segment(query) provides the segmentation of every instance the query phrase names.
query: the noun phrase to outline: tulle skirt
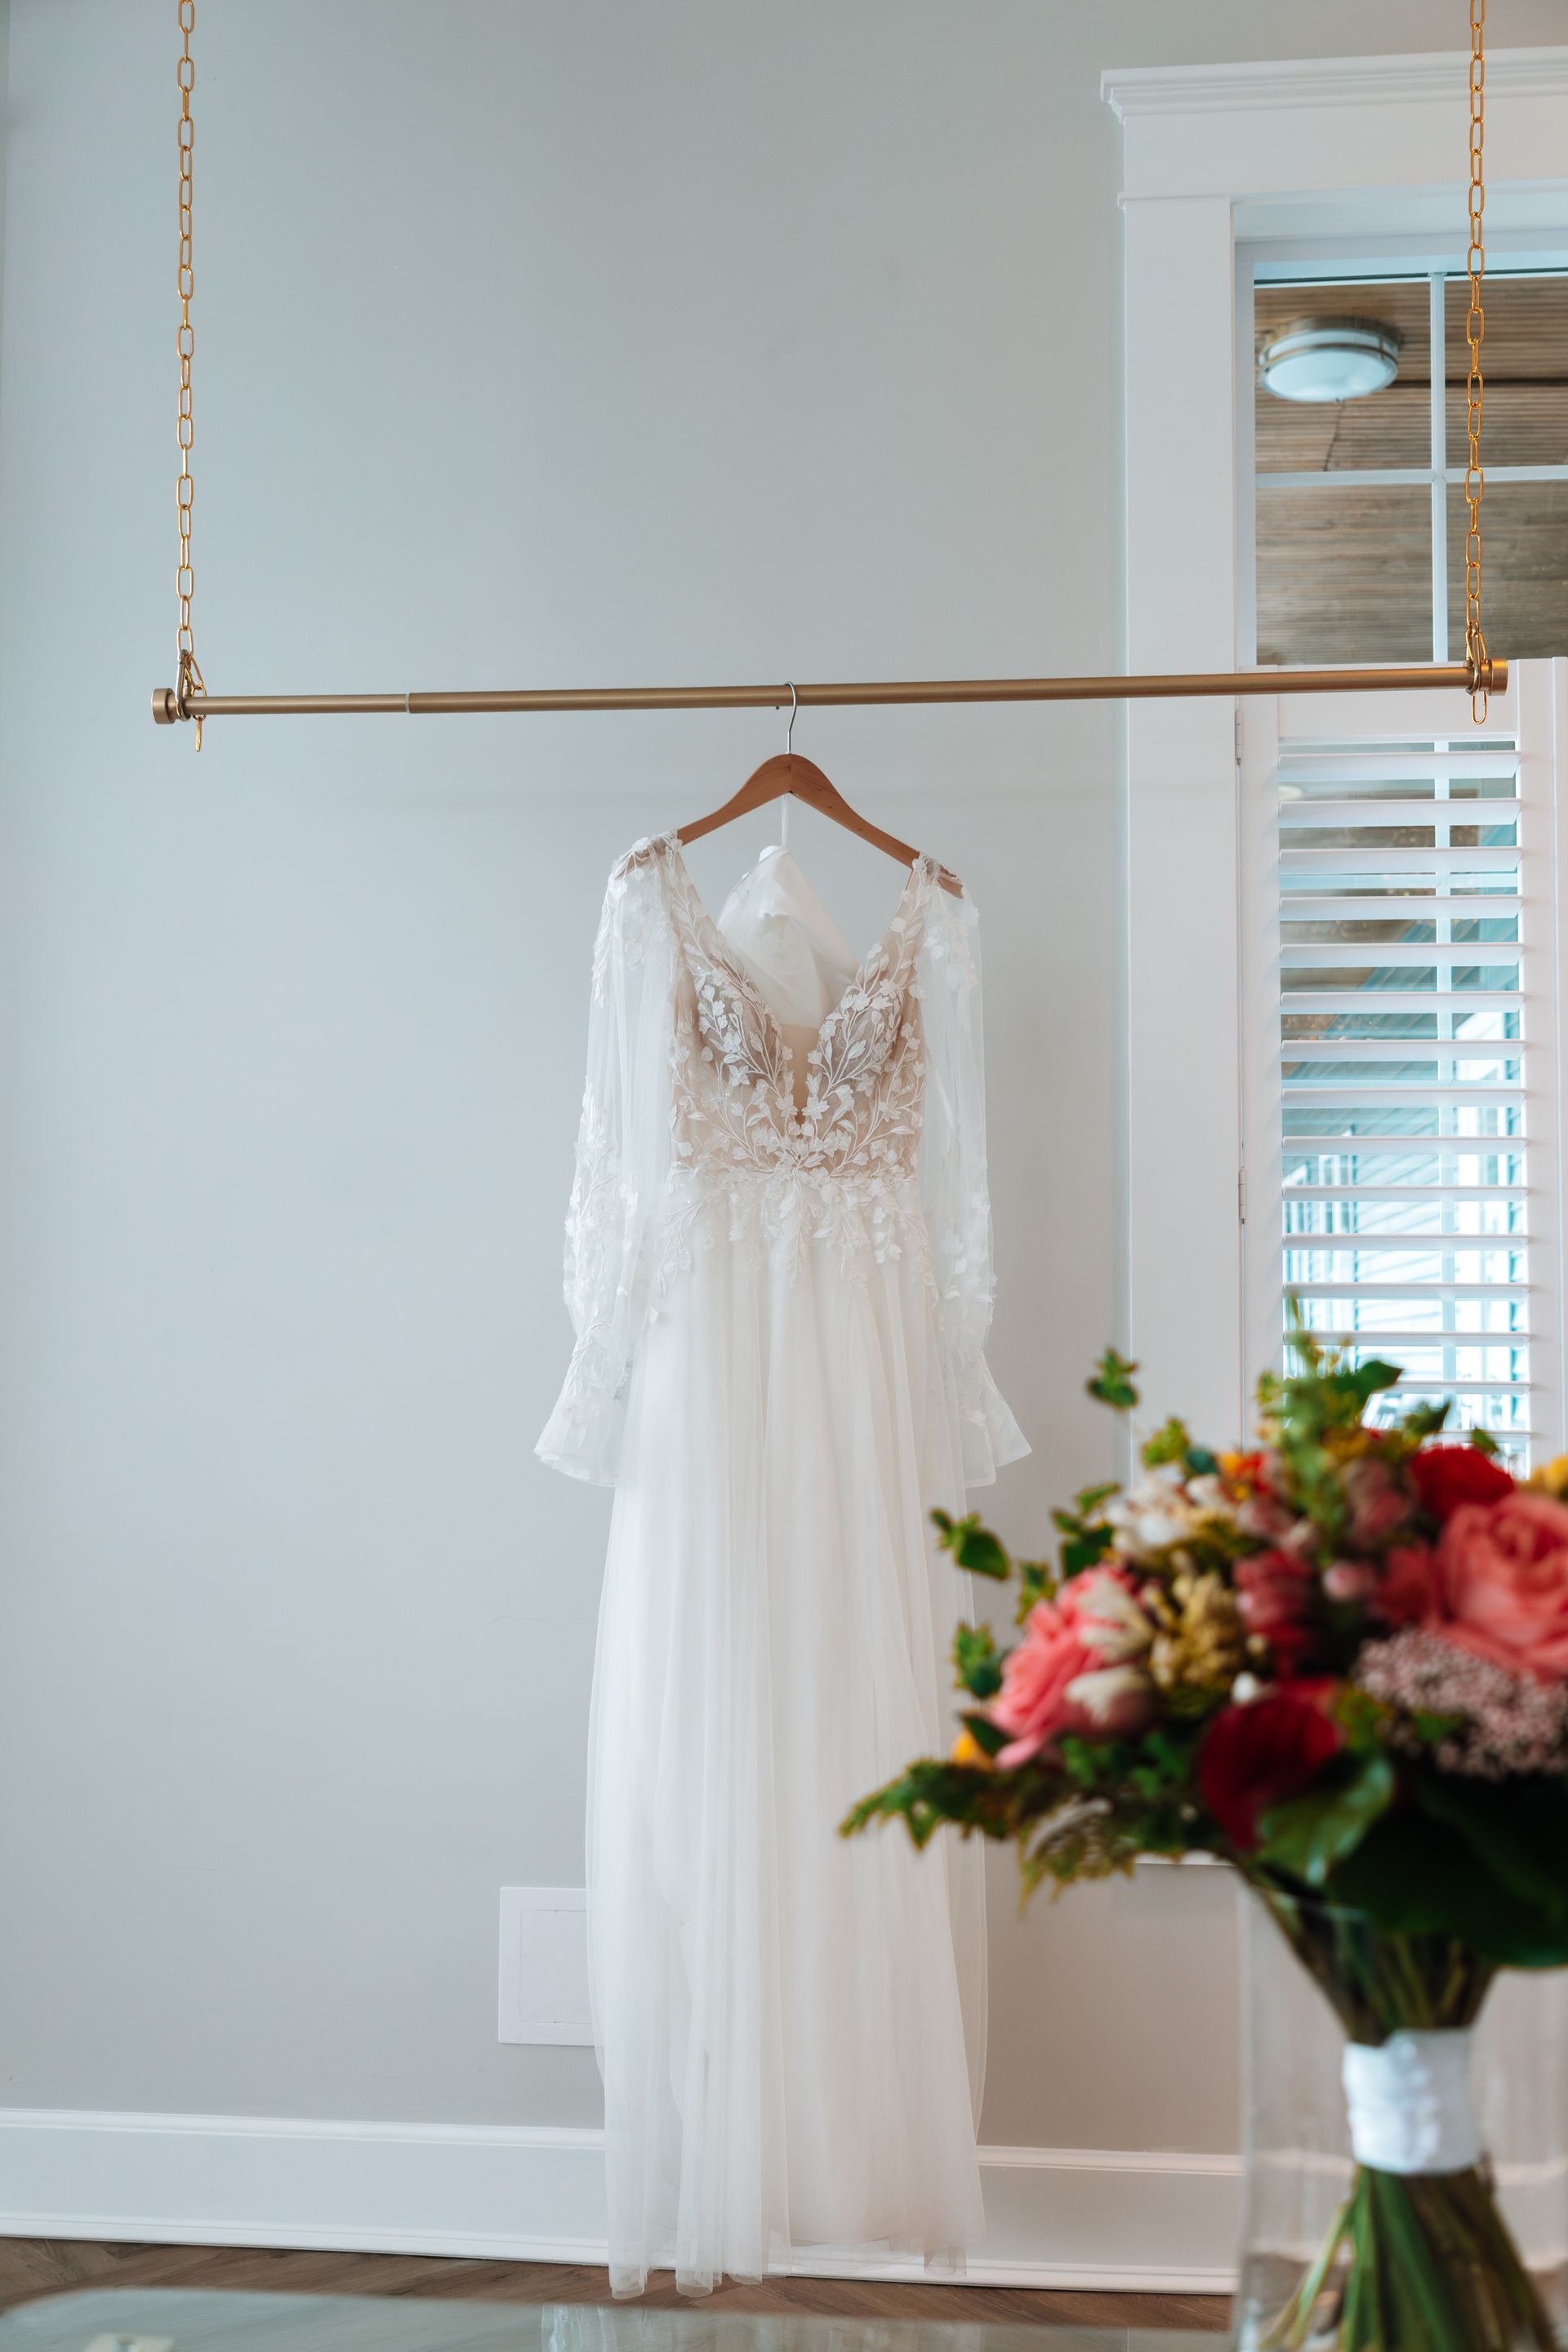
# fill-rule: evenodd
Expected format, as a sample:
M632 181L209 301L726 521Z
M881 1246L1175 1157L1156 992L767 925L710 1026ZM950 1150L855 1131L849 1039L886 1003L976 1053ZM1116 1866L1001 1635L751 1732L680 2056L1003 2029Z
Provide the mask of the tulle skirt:
M846 1842L836 1832L851 1802L953 1737L952 1642L962 1581L931 1540L930 1507L962 1507L959 1402L942 1360L921 1232L763 1231L753 1218L687 1246L649 1322L633 1378L601 1613L590 1735L588 1930L595 2032L605 2094L611 2285L628 2295L672 2260L683 2291L705 2293L721 2274L757 2279L805 2246L896 2253L954 2271L984 2229L974 2134L984 2042L984 1935L979 1845L943 1839L921 1856L893 1825Z

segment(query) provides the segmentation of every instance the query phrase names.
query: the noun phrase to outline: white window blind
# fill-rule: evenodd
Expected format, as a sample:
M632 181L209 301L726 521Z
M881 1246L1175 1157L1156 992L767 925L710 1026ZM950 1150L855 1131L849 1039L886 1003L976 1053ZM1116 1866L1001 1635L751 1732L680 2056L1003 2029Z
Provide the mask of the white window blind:
M1517 732L1479 740L1440 736L1281 738L1273 757L1274 1027L1268 1246L1273 1260L1273 1361L1289 1360L1288 1296L1313 1333L1344 1346L1356 1362L1379 1355L1403 1367L1402 1396L1453 1397L1452 1426L1487 1428L1512 1463L1559 1447L1556 1147L1555 858L1550 758L1531 763Z

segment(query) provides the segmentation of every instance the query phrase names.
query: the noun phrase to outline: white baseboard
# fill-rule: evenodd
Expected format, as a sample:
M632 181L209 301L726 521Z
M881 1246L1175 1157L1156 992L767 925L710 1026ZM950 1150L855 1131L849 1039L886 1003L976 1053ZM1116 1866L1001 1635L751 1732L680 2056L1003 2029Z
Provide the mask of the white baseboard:
M605 2258L602 2132L553 2126L462 2126L58 2110L0 2109L0 2235L315 2249L600 2264ZM989 2237L967 2265L970 2284L1225 2293L1232 2284L1239 2168L1234 2156L990 2147L981 2151ZM801 2274L920 2279L920 2267L816 2248L791 2265Z

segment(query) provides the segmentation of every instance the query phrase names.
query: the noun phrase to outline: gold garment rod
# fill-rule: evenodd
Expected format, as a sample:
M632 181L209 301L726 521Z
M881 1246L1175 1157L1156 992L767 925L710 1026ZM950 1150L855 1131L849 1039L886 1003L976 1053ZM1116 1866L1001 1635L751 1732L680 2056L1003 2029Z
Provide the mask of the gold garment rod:
M158 724L229 717L529 712L782 708L794 697L799 707L1141 699L1326 692L1507 689L1508 661L1489 656L1478 675L1466 664L1331 668L1262 668L1226 673L863 682L683 688L461 690L352 695L182 695L173 687L153 690L153 717Z

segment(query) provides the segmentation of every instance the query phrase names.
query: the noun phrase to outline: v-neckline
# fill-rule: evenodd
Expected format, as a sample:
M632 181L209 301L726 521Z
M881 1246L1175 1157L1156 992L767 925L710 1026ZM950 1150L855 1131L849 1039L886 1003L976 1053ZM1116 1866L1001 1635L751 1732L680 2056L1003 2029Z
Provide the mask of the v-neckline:
M678 866L691 908L730 979L767 1024L788 1065L793 1066L794 1054L780 1019L741 962L739 955L708 909L688 866L678 833L671 832L659 837L659 844ZM838 998L812 1034L806 1060L819 1055L846 1005L863 988L874 966L882 959L907 921L917 887L931 870L932 861L922 852L911 862L888 925L852 971ZM742 883L758 870L755 865L742 877Z

